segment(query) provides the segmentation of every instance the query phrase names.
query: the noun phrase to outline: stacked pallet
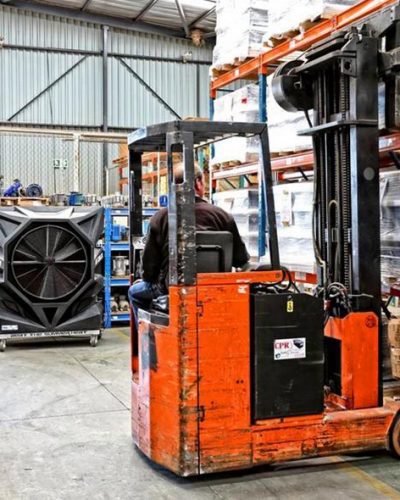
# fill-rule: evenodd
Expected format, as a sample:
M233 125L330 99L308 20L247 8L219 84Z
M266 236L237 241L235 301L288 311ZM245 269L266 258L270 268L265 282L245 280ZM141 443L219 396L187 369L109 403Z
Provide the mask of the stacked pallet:
M50 204L50 198L44 197L0 197L0 206L41 206Z
M394 171L392 172L383 172L380 176L381 200L381 257L382 279L386 292L393 288L400 288L400 171Z
M356 3L359 0L305 0L300 2L296 0L217 0L216 11L216 31L217 39L213 54L213 64L211 68L211 75L216 78L223 73L232 69L248 59L258 56L263 50L267 50L288 39L300 35L323 20L333 17Z
M216 11L216 31L217 39L213 54L213 63L212 70L216 77L216 72L230 70L232 66L237 65L249 58L254 57L260 53L262 45L262 38L267 28L268 22L268 12L269 0L217 0Z
M289 112L284 110L276 101L273 95L271 86L272 76L267 78L267 119L271 153L276 154L286 154L312 149L312 140L310 136L297 135L299 131L309 128L304 112ZM310 115L312 120L312 111Z
M270 1L268 16L269 20L268 25L263 37L263 45L267 47L273 47L290 38L300 35L318 23L322 20L331 18L358 2L358 0L304 0L300 2L297 0L280 0L277 2Z
M258 122L258 89L257 85L251 84L229 93L215 100L214 109L214 121L254 122ZM258 137L236 137L217 142L214 146L214 154L211 160L211 166L230 166L258 161L259 153L259 141Z

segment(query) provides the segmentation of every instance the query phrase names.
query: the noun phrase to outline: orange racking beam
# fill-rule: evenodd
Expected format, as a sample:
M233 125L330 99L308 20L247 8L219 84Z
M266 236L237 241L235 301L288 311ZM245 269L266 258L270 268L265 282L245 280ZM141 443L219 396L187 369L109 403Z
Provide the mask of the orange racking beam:
M284 57L295 51L303 50L327 37L333 32L348 26L381 10L397 3L397 0L364 0L359 3L351 7L340 14L318 24L306 31L282 43L257 57L250 60L220 76L211 82L210 89L211 98L215 98L217 90L238 80L248 77L253 74L261 73L265 73L268 66L279 61Z
M282 171L300 168L305 169L312 169L314 165L313 151L303 151L303 152L291 154L273 158L271 160L272 171ZM379 141L380 157L381 161L380 166L385 167L393 165L393 161L387 157L387 153L400 150L400 134L399 132L380 137Z

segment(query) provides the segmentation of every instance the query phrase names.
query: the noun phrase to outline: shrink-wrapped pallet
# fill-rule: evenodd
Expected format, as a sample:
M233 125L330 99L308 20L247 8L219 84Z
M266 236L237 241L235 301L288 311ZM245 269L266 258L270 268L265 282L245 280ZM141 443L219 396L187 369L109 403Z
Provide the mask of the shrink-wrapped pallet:
M276 101L272 93L272 75L267 80L267 118L270 146L270 152L275 153L289 152L312 149L312 141L310 136L300 136L297 132L310 128L303 112L289 112L280 107ZM309 115L312 119L312 110Z
M258 102L258 85L251 84L229 93L215 100L214 107L214 121L256 122L258 121L259 106ZM258 137L236 137L217 142L214 146L214 155L211 160L211 165L229 163L247 163L258 160L259 154L259 141Z
M298 183L282 184L274 186L273 190L274 194L278 237L281 263L284 266L294 271L309 273L315 273L315 262L312 238L311 224L313 192L313 182L296 182Z
M220 69L224 69L224 65L231 65L243 61L249 57L254 57L260 52L262 45L262 38L267 28L268 22L268 10L269 0L217 0L216 11L216 43L213 54L213 67Z
M219 192L213 195L214 204L222 208L233 216L237 225L241 237L244 242L249 253L253 257L258 255L258 189L238 189Z
M392 287L400 288L400 171L381 173L381 264L382 280L385 290L388 291Z
M273 189L281 263L293 271L312 273L316 271L312 237L312 216L313 182L301 182L275 185ZM400 171L381 173L381 270L383 291L389 291L390 287L400 288ZM238 216L238 223L246 237L246 241L252 246L249 250L252 256L257 256L258 249L257 242L258 213L256 209L258 205L258 190L227 191L214 195L214 201L224 209Z
M299 132L310 128L303 111L295 112L288 112L281 108L275 99L272 93L272 74L267 80L267 110L270 150L273 153L281 153L308 150L312 148L312 140L311 136L305 135L298 135ZM379 127L381 130L385 128L385 87L384 83L380 83L378 90L378 117ZM313 111L309 110L309 115L312 122L313 117Z
M278 1L271 1L269 7L269 21L267 30L263 38L264 43L273 38L280 38L286 33L291 33L302 28L307 21L314 21L323 18L329 18L340 13L344 10L357 3L360 0L337 0L333 1L321 0L280 0Z

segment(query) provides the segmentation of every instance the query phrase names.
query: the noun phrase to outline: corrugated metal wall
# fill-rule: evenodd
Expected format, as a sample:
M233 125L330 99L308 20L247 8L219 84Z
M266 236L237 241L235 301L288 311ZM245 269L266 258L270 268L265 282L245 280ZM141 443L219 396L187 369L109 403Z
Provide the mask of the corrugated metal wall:
M7 122L11 117L11 122L60 126L93 127L101 128L103 119L102 98L102 26L0 6L0 37L4 38L5 48L0 49L0 122ZM196 48L190 42L151 34L110 29L108 48L108 123L109 127L129 129L175 118L173 114L141 83L129 71L113 54L118 54L179 116L208 116L208 66L198 65L193 61L211 61L211 48ZM27 145L22 154L16 152L18 141L7 145L3 139L0 143L0 171L8 182L10 176L17 177L27 156ZM124 57L134 55L173 59L181 59L186 52L192 52L192 62L184 64L178 62L141 60ZM48 164L47 153L43 147L34 148L35 140L28 145L32 150L32 164L39 165ZM78 51L92 51L96 54L25 50L10 48L6 45ZM93 193L99 187L97 182L84 187ZM49 181L44 183L51 189L53 183ZM50 89L46 90L49 85L60 78ZM61 75L74 67L65 77ZM80 161L85 162L84 151ZM98 168L103 169L101 159ZM26 182L35 182L34 177Z
M0 51L0 82L2 90L0 97L0 121L6 121L26 103L81 59L85 58L75 69L25 110L16 116L13 121L24 122L102 126L102 61L100 55L85 55L11 50L6 48ZM102 48L102 30L100 26L0 6L0 33L6 44L39 47L100 52ZM109 125L114 127L133 128L171 118L171 114L138 82L118 60L109 57ZM125 59L128 64L181 116L196 115L197 84L196 65L189 63L162 62ZM180 59L184 53L192 52L192 60L211 61L211 48L195 48L190 42L148 34L109 29L109 53ZM208 67L203 65L199 67L199 116L208 116Z

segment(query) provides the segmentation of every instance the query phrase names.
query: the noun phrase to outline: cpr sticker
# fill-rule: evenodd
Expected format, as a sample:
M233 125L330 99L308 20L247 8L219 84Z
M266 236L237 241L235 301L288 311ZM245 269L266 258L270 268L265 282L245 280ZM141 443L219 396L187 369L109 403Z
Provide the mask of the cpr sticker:
M297 359L306 358L306 338L292 338L290 339L279 339L274 341L274 360L278 360Z

